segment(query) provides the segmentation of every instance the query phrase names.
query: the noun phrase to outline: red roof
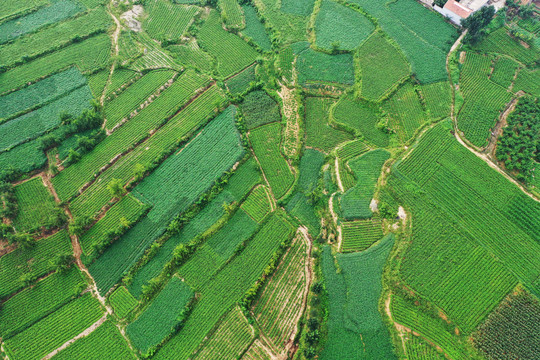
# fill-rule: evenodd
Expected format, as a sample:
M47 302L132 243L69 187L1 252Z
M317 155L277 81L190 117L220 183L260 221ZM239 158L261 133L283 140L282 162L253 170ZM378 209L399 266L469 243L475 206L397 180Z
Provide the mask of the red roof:
M454 0L448 0L444 6L444 8L454 13L462 18L466 18L473 12L470 9L462 5L456 1Z

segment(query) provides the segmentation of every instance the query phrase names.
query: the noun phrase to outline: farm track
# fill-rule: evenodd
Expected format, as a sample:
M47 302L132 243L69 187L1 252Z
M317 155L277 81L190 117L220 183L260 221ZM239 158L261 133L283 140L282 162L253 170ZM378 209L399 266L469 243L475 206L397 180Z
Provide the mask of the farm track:
M114 45L115 51L115 58L117 58L119 54L119 49L118 38L120 33L122 29L122 26L119 20L115 16L108 6L107 12L112 18L116 24L116 28L112 36L112 41ZM116 67L117 59L112 63L107 82L100 99L100 103L103 107L104 103L106 94L108 89L110 85L112 76ZM103 129L105 126L106 122L103 123Z
M57 354L59 352L63 350L72 344L77 340L86 336L87 336L97 329L100 326L107 320L107 314L104 314L101 318L89 327L79 334L66 342L58 348L54 350L41 359L43 360L47 360L51 358Z
M453 125L454 131L454 135L458 142L470 151L479 158L485 162L492 168L498 172L502 175L508 180L514 184L525 194L529 197L537 202L540 202L540 199L531 193L521 184L502 169L494 162L490 158L487 154L478 151L464 141L460 134L460 131L457 124L457 118L455 112L455 88L451 87L454 94L452 101L451 108L451 117ZM448 65L449 61L449 57L452 52L458 48L467 32L465 30L452 46L450 51L447 56L446 61L446 68L449 75L450 73Z

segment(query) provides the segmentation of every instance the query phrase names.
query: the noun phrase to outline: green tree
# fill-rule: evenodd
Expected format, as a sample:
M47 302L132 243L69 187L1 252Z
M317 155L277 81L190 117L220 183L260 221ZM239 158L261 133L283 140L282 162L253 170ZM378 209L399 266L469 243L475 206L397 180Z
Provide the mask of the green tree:
M118 179L114 179L108 184L107 188L113 198L119 198L126 192L123 186L123 184L122 180Z
M53 270L57 273L65 273L71 266L75 259L73 255L69 254L58 254L51 260L50 261L50 265L52 270Z
M461 21L462 26L468 29L468 32L464 40L465 43L471 44L475 44L479 42L486 34L485 29L487 25L491 22L495 13L495 8L492 6L488 6L480 9L467 18Z

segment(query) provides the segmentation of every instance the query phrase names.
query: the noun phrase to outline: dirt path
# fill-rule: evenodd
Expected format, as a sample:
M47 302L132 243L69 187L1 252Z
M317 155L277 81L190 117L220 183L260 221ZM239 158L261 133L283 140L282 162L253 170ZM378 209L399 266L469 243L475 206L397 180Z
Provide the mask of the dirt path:
M107 313L112 314L112 309L105 303L105 298L100 295L98 290L94 279L86 267L81 261L82 249L78 237L75 235L70 234L70 237L73 249L73 254L77 266L82 272L86 274L91 281L91 290L93 294L102 304L106 309ZM44 183L49 190L52 195L57 203L60 205L61 201L52 183L48 174L44 173L42 178ZM70 209L66 206L65 212L70 222L74 219Z
M283 110L283 114L287 120L284 131L283 152L288 159L294 158L299 151L299 146L300 142L299 137L299 123L300 121L298 113L298 104L295 97L294 89L292 90L280 83L281 89L277 93L282 100Z
M107 11L114 21L116 25L116 28L112 36L112 40L115 50L115 58L117 58L119 54L119 47L118 38L120 33L122 29L122 26L119 20L115 16L109 7L108 7ZM117 60L115 60L112 64L106 84L100 99L100 104L103 106L106 94L110 84L112 76L114 72L116 66ZM103 127L104 127L106 122L104 122ZM113 5L108 5L111 6Z
M507 124L507 118L510 113L514 110L519 99L519 95L518 97L512 99L503 112L500 117L499 120L493 129L487 146L482 152L488 156L492 161L496 162L496 158L495 153L498 138L502 135L503 129Z
M343 193L344 192L344 188L340 177L339 164L338 158L336 155L335 161L335 165L336 179L339 190Z
M337 245L338 251L340 250L342 242L342 229L340 225L338 225L338 217L336 213L334 211L333 200L334 202L334 196L338 193L336 192L330 196L329 203L329 209L333 220L338 232L338 241Z
M458 142L470 151L479 158L485 162L492 168L498 172L502 175L508 180L517 186L522 192L535 201L540 202L540 199L528 191L524 186L514 179L489 158L490 157L486 154L478 151L464 141L461 136L458 128L456 115L455 112L455 95L451 105L451 116L453 124L454 130L454 134ZM451 52L457 48L460 44L467 31L465 31L456 41L452 47L446 59L446 64L447 72L450 73L448 65L449 59ZM455 89L452 90L455 92Z
M47 360L51 358L57 354L59 352L63 350L79 339L89 335L105 322L107 319L107 314L105 314L97 321L88 328L84 330L84 331L73 338L69 340L58 348L54 350L50 353L41 359L43 360Z

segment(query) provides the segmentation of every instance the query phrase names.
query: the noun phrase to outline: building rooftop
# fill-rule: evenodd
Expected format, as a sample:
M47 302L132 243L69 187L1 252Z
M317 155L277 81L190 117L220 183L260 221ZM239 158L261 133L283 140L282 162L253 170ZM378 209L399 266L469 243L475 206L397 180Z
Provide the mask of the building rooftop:
M467 18L473 11L470 9L461 4L454 0L450 0L444 5L444 9L446 9L452 12L462 18Z

